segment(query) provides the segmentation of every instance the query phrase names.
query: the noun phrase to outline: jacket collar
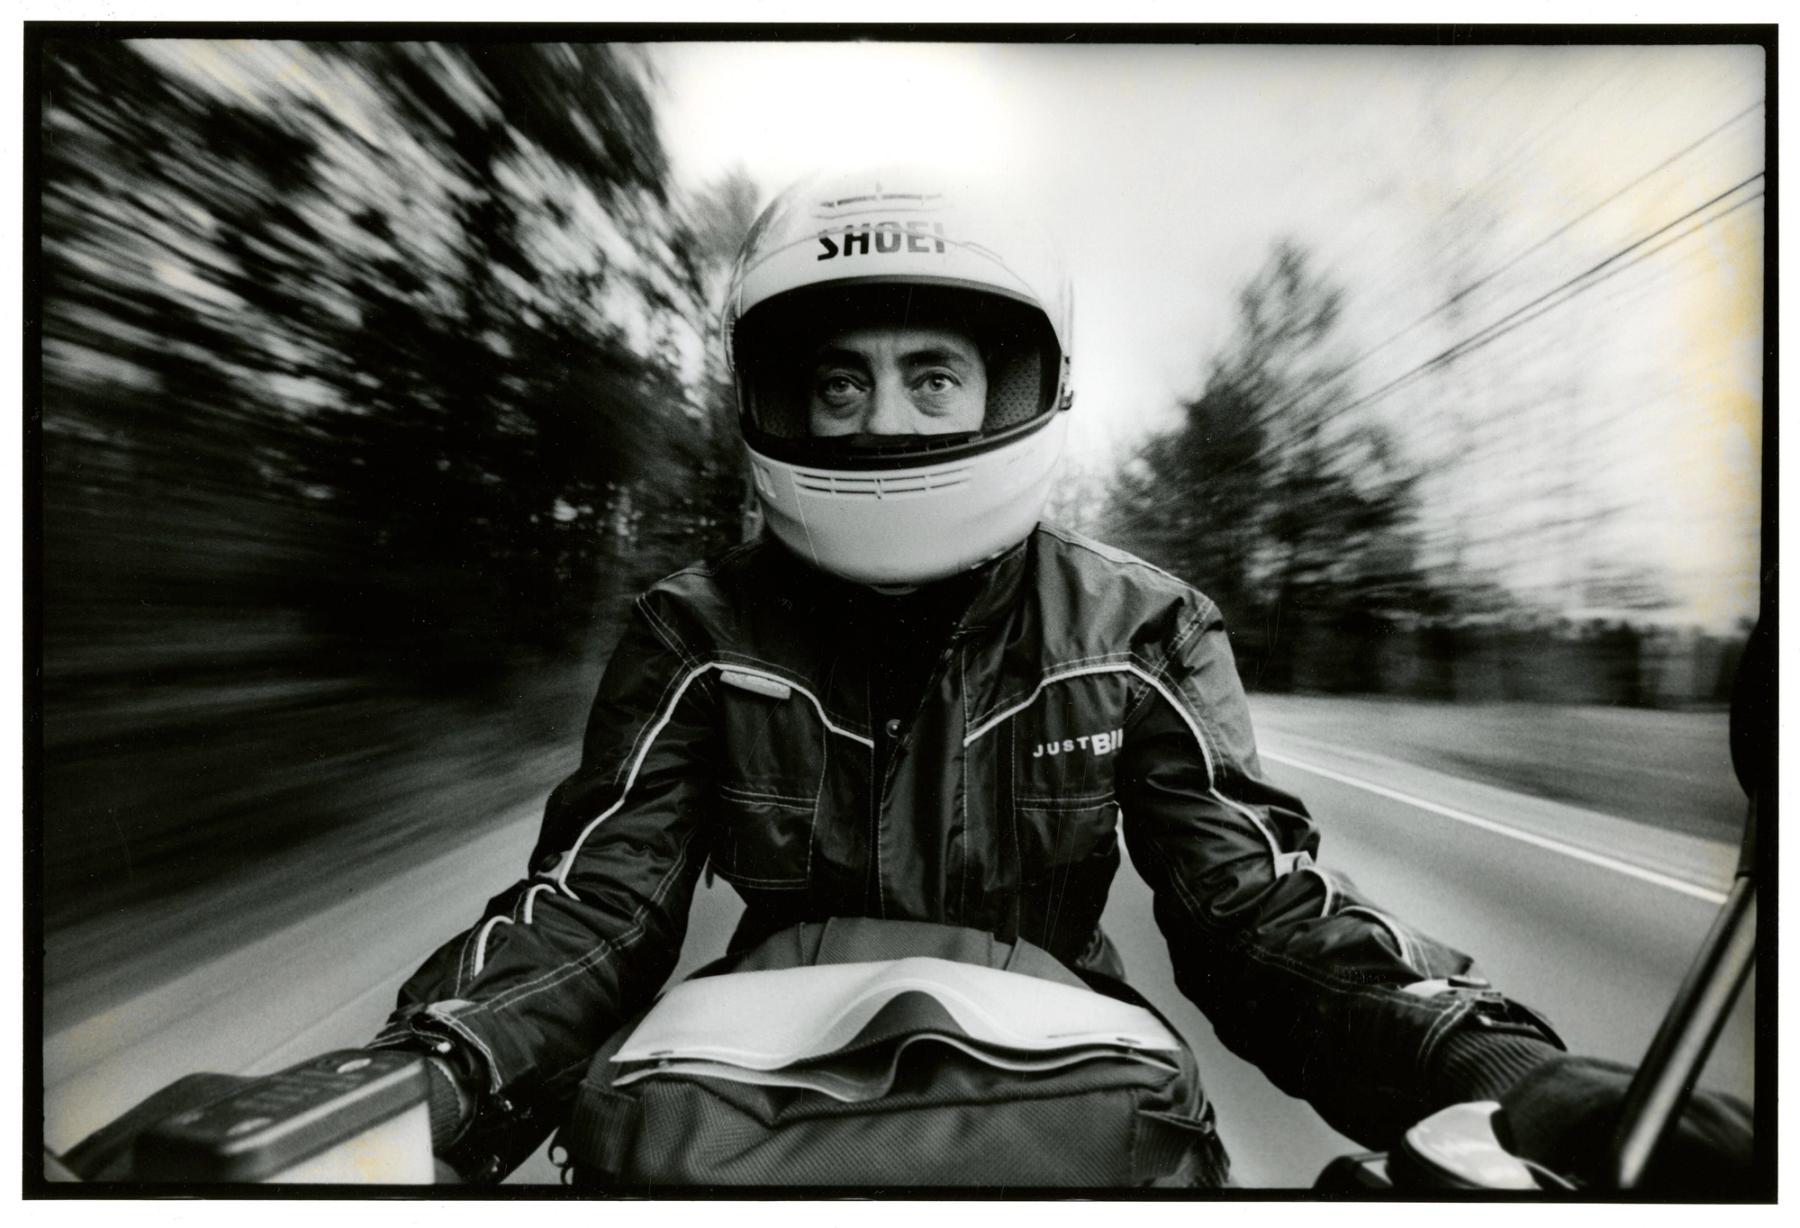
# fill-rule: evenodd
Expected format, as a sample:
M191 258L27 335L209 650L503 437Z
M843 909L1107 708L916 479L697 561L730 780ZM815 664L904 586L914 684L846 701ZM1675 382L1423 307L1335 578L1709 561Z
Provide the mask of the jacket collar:
M958 624L956 633L960 635L976 633L1007 617L1016 606L1022 589L1032 542L1027 538L999 556L974 570L975 591Z
M830 620L856 624L871 618L890 618L904 607L952 607L961 611L952 634L959 636L974 634L1009 616L1022 590L1031 544L1028 539L973 569L900 595L888 595L822 571L789 550L770 534L763 539L774 563L784 573L785 587L800 597L800 604L820 614L836 616Z

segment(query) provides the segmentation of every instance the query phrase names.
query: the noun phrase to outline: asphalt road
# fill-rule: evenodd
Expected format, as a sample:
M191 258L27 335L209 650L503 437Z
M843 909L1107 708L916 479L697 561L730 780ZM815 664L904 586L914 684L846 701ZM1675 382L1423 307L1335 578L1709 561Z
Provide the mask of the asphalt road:
M1491 979L1549 1016L1574 1050L1630 1061L1640 1055L1710 921L1736 855L1728 846L1518 795L1307 738L1266 730L1262 741L1272 776L1305 798L1326 832L1323 859L1408 923L1474 954ZM522 811L488 836L258 942L223 952L209 966L51 1033L45 1040L46 1144L60 1151L157 1088L193 1069L264 1073L326 1049L359 1044L379 1026L398 984L431 946L470 922L481 901L514 877L530 846L536 814ZM1166 1012L1196 1047L1242 1185L1306 1186L1331 1157L1357 1148L1214 1042L1209 1026L1175 991L1142 881L1128 869L1117 882L1105 919L1137 985ZM1727 1028L1703 1082L1750 1098L1754 1065L1748 1006L1754 985ZM740 906L722 884L697 900L683 968L719 951ZM515 1179L555 1179L542 1156Z

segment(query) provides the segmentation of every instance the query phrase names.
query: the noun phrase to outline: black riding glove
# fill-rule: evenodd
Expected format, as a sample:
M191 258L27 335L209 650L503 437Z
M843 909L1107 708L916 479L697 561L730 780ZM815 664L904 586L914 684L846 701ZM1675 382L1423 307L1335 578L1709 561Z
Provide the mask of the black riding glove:
M1506 1150L1594 1189L1609 1188L1607 1157L1633 1071L1628 1066L1592 1058L1556 1055L1529 1072L1500 1097L1501 1109L1494 1119L1495 1134ZM1651 1159L1641 1189L1647 1193L1716 1200L1752 1197L1752 1113L1740 1100L1719 1093L1695 1092L1667 1131Z
M435 1055L427 1057L425 1062L428 1079L428 1108L431 1126L433 1153L441 1153L461 1136L473 1114L473 1097L465 1090L450 1064Z

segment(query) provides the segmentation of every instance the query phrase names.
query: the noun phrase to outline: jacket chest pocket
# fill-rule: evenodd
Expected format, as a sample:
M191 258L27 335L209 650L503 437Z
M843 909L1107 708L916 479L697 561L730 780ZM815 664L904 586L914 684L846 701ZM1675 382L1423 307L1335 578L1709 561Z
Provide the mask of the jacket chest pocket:
M1074 797L1057 800L1018 798L1015 803L1021 862L1021 881L1028 885L1067 875L1075 866L1113 853L1117 845L1117 805L1110 792L1102 796Z
M793 889L807 886L810 875L815 821L826 763L828 734L810 703L786 684L727 672L722 675L721 697L723 762L719 766L711 860L718 873L733 884L752 889Z
M1116 734L1060 739L1052 752L1048 739L1016 742L1013 797L1024 881L1028 883L1049 877L1062 868L1108 852L1115 845L1116 805L1113 784L1114 758L1109 749Z
M1109 855L1116 847L1115 768L1123 742L1123 718L1127 689L1124 676L1103 673L1066 679L1047 686L1034 704L1014 717L1011 740L1014 808L1023 882L1031 883L1055 876L1076 864Z

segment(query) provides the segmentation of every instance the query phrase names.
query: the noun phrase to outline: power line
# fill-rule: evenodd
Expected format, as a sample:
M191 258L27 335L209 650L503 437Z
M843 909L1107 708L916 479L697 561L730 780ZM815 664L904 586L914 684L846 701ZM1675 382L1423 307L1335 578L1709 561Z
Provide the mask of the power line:
M1443 211L1442 220L1448 222L1471 201L1492 188L1513 165L1523 160L1525 154L1557 128L1567 128L1572 117L1610 86L1613 79L1626 71L1629 65L1621 62L1607 75L1595 79L1579 100L1561 109L1529 136L1500 158L1483 178L1458 195ZM1445 304L1403 329L1403 333L1450 305ZM1439 259L1447 250L1449 244L1439 243L1431 260ZM1735 115L1726 125L1741 117ZM1713 133L1708 133L1701 141L1708 139ZM1491 280L1491 274L1482 281Z
M1764 197L1760 190L1641 253L1637 251L1762 178L1765 172L1760 171L1664 224L1505 315L1437 353L1369 393L1334 408L1303 429L1315 430L1351 411L1400 389L1433 369L1447 365L1502 338L1587 291L1599 286L1656 254ZM1211 481L1229 475L1299 438L1299 431L1265 445L1235 463L1208 476ZM1319 380L1286 401L1275 411L1252 419L1252 424L1262 425L1293 406L1325 380ZM1162 500L1130 515L1123 524L1134 525L1172 500ZM1638 255L1618 265L1635 251Z
M1675 152L1486 274L1477 279L1372 347L1364 350L1334 370L1316 376L1284 403L1251 420L1248 425L1259 426L1285 413L1312 392L1340 378L1418 327L1439 315L1624 195L1686 156L1764 105L1764 99L1758 99Z
M1636 265L1672 245L1763 197L1759 191L1599 276L1595 275L1762 177L1761 171L1660 227L1557 286L1401 374L1375 390L1336 407L1308 426L1314 429L1401 388L1426 373L1483 348ZM1262 448L1232 467L1237 468L1297 438L1297 434L1285 437L1279 444Z
M1310 394L1342 377L1381 350L1470 295L1600 210L1702 146L1766 104L1764 98L1758 100L1713 127L1524 250L1454 294L1373 347L1365 350L1334 370L1313 377L1303 387L1280 404L1250 418L1242 429L1263 427L1302 402ZM1596 271L1762 176L1762 171L1676 219L1517 310L1525 311ZM1128 517L1125 524L1133 524L1180 496L1170 496ZM1258 459L1269 450L1267 445L1213 477L1224 476ZM1445 365L1445 351L1399 378L1404 381L1433 365ZM1458 344L1462 346L1513 318L1517 311ZM1359 403L1367 403L1373 396L1395 390L1398 381L1393 381Z
M1670 285L1669 278L1682 272L1683 265L1671 265L1658 275L1648 275L1615 292L1603 302L1628 309L1647 296L1658 293L1666 297L1677 292L1680 285L1684 285L1700 274L1691 268L1686 269L1684 280ZM1568 342L1562 335L1554 333L1540 339L1528 349L1514 351L1515 363L1520 367L1558 349L1568 349Z
M1763 197L1759 191L1601 276L1594 275L1648 243L1761 178L1761 171L1687 212L1552 289L1433 356L1378 389L1331 411L1320 422L1328 421L1352 409L1365 405L1430 369L1447 364L1485 346L1664 249ZM1584 286L1576 284L1592 277Z
M1384 348L1394 340L1438 315L1489 283L1618 199L1763 106L1763 100L1759 99L1618 189L1486 274L1465 286L1387 339L1358 357L1357 362Z

